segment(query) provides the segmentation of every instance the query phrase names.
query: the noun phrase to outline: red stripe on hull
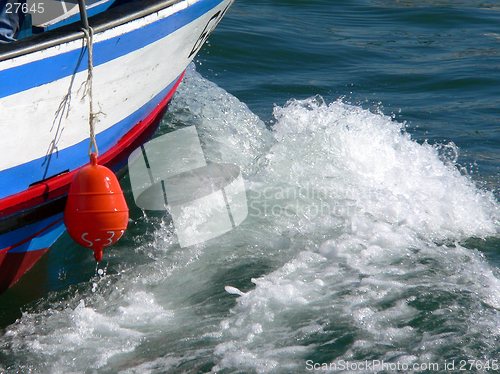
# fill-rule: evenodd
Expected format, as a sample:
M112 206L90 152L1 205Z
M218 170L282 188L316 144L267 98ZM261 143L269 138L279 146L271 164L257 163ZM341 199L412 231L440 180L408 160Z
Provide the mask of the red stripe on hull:
M48 248L35 251L32 251L20 253L0 253L0 293L6 290L13 285L28 271L29 271L48 250Z

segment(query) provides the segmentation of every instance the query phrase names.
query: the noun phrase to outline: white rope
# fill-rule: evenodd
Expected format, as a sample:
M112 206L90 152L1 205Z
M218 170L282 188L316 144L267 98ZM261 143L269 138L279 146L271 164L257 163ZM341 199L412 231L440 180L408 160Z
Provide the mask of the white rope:
M92 90L93 86L93 37L94 33L92 28L90 25L88 29L83 28L82 30L85 36L88 52L88 73L86 85L86 94L89 98L89 125L90 133L89 156L93 153L98 154L98 148L96 140L95 127L95 122L97 115L94 111L93 94Z

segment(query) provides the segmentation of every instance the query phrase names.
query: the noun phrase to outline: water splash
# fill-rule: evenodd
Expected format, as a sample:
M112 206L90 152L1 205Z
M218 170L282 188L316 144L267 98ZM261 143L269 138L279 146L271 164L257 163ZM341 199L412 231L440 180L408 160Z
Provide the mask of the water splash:
M308 358L321 362L373 359L417 363L476 357L494 357L498 353L495 342L500 338L500 282L497 269L491 267L479 252L465 248L457 242L470 237L498 236L498 205L491 192L479 190L471 179L461 174L456 165L456 147L450 145L438 147L414 142L401 125L389 117L338 101L328 104L318 97L306 100L292 100L283 107L275 107L274 143L267 155L268 164L257 174L254 194L262 200L268 197L267 215L259 216L270 227L290 237L304 249L278 270L252 281L257 287L239 298L232 316L221 322L220 329L224 341L214 350L220 359L214 371L225 368L243 368L265 372L271 369L301 369ZM316 209L313 215L305 208L315 204L322 207L326 200L328 209ZM453 150L454 155L443 160L443 149Z

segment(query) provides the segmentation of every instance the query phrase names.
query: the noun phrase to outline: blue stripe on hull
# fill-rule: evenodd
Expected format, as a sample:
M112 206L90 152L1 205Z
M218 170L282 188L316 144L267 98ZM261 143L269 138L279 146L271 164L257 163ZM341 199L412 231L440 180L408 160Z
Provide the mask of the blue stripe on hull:
M224 0L202 0L197 3L168 17L131 32L94 44L94 65L97 66L130 53L163 38L200 17L219 4ZM9 69L0 71L0 98L8 96L70 76L76 72L87 70L87 51L82 55L81 49L72 51Z
M0 235L0 250L7 247L15 245L25 240L26 242L12 249L7 253L20 253L33 251L48 248L64 233L65 229L64 223L62 222L63 214L61 213L43 220L2 235ZM34 234L36 237L31 238Z
M73 170L83 165L88 162L88 151L89 141L87 139L77 144L49 155L29 162L0 172L0 199L27 189L32 182L41 180L51 176L56 175L68 170ZM156 108L156 107L162 100L173 88L179 77L175 81L170 84L143 107L115 125L97 135L97 142L99 146L100 153L104 153L111 149L117 142L122 137ZM47 161L49 162L48 171L45 170Z

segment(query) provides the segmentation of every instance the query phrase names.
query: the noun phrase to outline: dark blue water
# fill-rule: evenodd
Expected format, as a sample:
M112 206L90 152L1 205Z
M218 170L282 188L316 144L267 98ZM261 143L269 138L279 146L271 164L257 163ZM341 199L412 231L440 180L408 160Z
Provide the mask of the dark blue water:
M90 257L64 237L27 279L1 298L0 371L161 373L168 372L307 372L314 364L357 365L376 360L387 364L365 371L392 372L397 364L429 372L443 372L453 364L456 370L499 372L500 346L500 239L499 235L500 107L500 3L477 1L354 0L262 1L238 0L203 50L184 82L161 126L159 135L187 125L196 125L208 159L236 163L244 172L250 209L248 219L233 232L199 246L180 249L168 216L145 216L138 208L132 211L133 222L124 240L108 254L108 263L98 275ZM26 288L29 281L40 283L39 289Z

